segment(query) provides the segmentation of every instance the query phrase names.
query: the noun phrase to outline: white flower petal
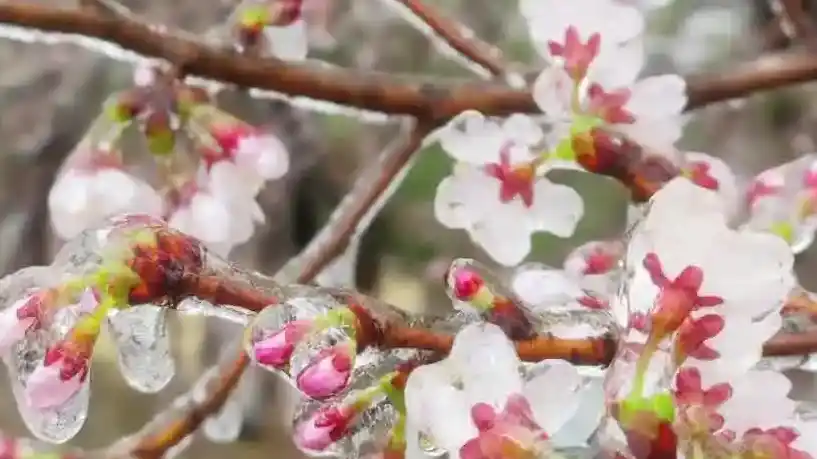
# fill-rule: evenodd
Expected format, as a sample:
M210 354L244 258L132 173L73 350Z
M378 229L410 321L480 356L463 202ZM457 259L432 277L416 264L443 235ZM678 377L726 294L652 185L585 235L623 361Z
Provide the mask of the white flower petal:
M571 78L563 68L558 66L551 66L546 68L542 71L534 82L532 91L534 100L538 106L549 118L555 122L567 125L569 126L572 115L572 111L571 100L574 84Z
M539 178L534 185L534 201L529 214L529 219L532 231L545 231L564 238L571 237L583 215L584 207L582 198L573 188L563 185L553 183L543 178Z
M561 360L549 360L541 363L542 367L541 372L525 383L524 394L530 403L535 419L544 430L549 433L555 433L570 419L574 416L580 402L580 389L582 385L582 378L571 364Z
M500 150L510 141L500 125L485 117L481 113L473 111L467 111L454 118L449 124L437 133L440 145L451 157L459 161L476 165L481 165L491 162L498 162Z
M535 145L544 139L544 133L541 127L529 116L520 114L513 114L504 121L502 125L502 129L507 137L525 146L530 146Z
M451 374L445 367L445 363L437 363L420 367L412 371L408 379L405 392L407 415L407 423L417 427L421 431L431 436L436 445L449 451L458 451L469 440L477 436L478 432L471 422L470 413L470 405L462 392L451 385Z
M531 232L523 223L525 215L524 210L511 208L519 203L513 202L496 209L497 211L493 219L484 221L474 225L469 230L472 240L497 262L506 266L513 266L519 264L531 252Z
M520 393L522 388L522 379L519 373L519 361L512 343L497 325L482 323L467 326L457 334L449 358L452 368L463 378L464 390L471 405L482 402L492 404L498 411L503 408L509 396Z
M514 276L512 282L512 287L516 295L523 301L531 305L540 306L552 306L561 305L583 295L582 291L573 279L569 277L564 271L540 266L522 266Z

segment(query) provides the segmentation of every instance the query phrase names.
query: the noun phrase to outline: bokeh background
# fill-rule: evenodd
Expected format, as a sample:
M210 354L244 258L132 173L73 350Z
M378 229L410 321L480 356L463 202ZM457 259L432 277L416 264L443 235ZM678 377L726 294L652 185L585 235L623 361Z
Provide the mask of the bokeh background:
M108 94L131 85L133 68L71 45L21 44L0 40L0 264L2 275L28 265L47 264L60 244L51 234L46 204L49 188L63 160L82 136ZM309 241L351 184L356 171L369 162L399 133L396 119L376 123L286 106L283 102L253 100L239 91L221 93L220 105L252 122L272 126L281 133L291 152L293 170L285 179L269 184L261 199L269 222L250 243L235 250L231 258L245 266L272 273ZM436 185L450 171L450 161L436 146L423 151L401 188L362 241L355 273L359 288L409 310L450 307L440 284L447 262L458 255L485 259L462 232L446 230L434 220L432 206ZM775 0L622 0L649 6L649 73L677 72L683 74L724 71L735 64L796 45L787 38L787 27L775 14ZM766 168L817 149L817 85L807 84L710 107L692 113L681 148L720 155L743 180ZM353 68L406 73L474 77L409 25L385 0L307 0L312 31L310 57ZM224 344L239 337L240 329L194 317L173 319L174 352L178 361L177 376L164 392L153 397L130 391L118 373L110 341L106 339L95 356L91 416L75 444L95 448L135 430L188 386L214 361ZM242 433L236 444L217 445L199 435L181 457L300 458L288 439L287 425L295 395L272 375L251 371L245 376L240 393L247 405ZM569 240L537 235L530 259L557 265L575 243L618 234L626 219L625 193L617 183L598 177L566 172L554 179L575 185L585 196L587 213L575 237ZM481 37L503 49L509 59L534 66L538 63L514 0L426 0L458 18ZM234 0L130 0L122 2L151 21L202 33L225 18ZM0 430L25 435L6 384L0 384ZM798 259L801 281L806 287L817 290L817 250ZM816 384L809 374L794 374L799 396L810 396ZM817 18L817 2L806 2Z

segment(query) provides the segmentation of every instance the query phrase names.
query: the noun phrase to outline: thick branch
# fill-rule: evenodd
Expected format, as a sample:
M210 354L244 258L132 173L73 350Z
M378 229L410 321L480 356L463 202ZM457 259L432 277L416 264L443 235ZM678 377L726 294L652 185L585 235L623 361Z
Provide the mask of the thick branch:
M107 41L149 57L163 58L180 65L186 73L243 86L277 91L289 95L302 96L390 114L412 115L423 119L446 120L465 110L476 110L488 115L502 116L512 113L533 113L538 110L528 90L518 90L497 83L477 82L415 80L379 74L290 63L270 58L260 59L212 49L203 44L162 33L148 26L120 17L103 17L89 12L64 10L31 4L2 4L0 8L0 22L47 31L82 35ZM688 77L689 109L762 91L817 79L817 57L800 53L791 53L764 57L731 70L714 74Z

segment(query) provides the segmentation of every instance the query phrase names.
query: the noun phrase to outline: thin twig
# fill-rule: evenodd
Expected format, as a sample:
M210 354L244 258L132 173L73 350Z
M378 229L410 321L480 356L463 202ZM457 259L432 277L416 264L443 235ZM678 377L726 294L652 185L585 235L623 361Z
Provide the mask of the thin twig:
M434 34L456 53L463 58L478 65L487 71L492 77L508 77L509 66L503 60L499 49L479 39L471 30L467 29L457 21L449 18L437 8L421 0L384 0L405 9L418 20L412 21L412 25L429 29Z

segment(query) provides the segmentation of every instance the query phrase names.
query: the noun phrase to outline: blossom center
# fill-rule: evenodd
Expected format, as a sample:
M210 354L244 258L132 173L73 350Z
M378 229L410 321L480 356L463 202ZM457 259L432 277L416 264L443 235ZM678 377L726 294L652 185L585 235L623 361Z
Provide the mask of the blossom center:
M692 311L698 308L716 306L723 302L722 298L715 296L700 296L699 291L703 282L703 272L700 267L687 265L675 279L671 280L666 276L658 256L654 253L649 253L644 258L643 265L649 274L654 285L659 288L659 292L655 299L653 309L651 313L653 338L660 339L677 330L689 316Z
M592 114L611 124L631 124L635 122L635 116L625 107L631 96L631 90L624 88L607 92L598 84L594 83L589 86L587 91L588 101L587 109Z
M563 58L565 69L574 81L581 81L586 77L589 67L599 54L601 41L601 35L597 33L592 34L586 42L582 42L578 29L572 25L566 29L563 42L549 41L548 48L551 55Z
M511 164L510 157L509 147L503 149L500 153L500 162L487 164L485 167L485 173L490 176L500 181L499 200L504 203L510 202L518 196L526 207L531 207L534 199L534 189L535 167L534 163Z
M720 187L720 183L711 173L711 164L704 162L692 162L682 171L683 175L690 179L695 184L703 188L715 191L718 191Z

